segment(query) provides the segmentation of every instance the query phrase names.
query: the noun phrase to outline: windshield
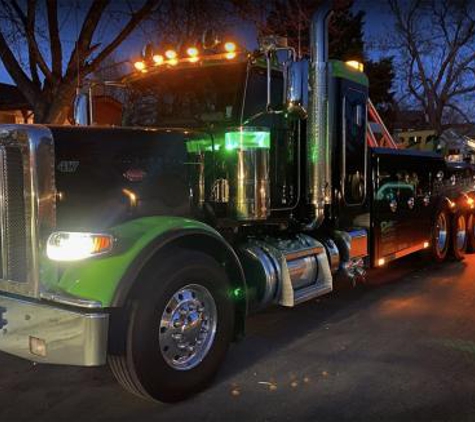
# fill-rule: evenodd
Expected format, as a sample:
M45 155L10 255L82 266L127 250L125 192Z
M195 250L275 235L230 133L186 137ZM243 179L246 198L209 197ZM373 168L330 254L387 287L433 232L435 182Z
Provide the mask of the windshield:
M123 125L131 126L202 126L203 122L212 122L228 124L238 119L240 113L242 93L244 87L246 64L242 63L167 70L132 82L128 100L125 104L123 118Z

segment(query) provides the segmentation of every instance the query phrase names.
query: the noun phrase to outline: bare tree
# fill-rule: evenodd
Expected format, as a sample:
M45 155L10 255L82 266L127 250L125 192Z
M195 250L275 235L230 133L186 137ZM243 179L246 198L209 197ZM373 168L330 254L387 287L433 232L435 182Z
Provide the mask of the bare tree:
M395 39L402 63L398 68L403 75L408 91L405 100L411 102L424 110L428 124L439 133L446 129L461 123L474 123L467 104L468 96L475 94L475 12L473 0L411 0L407 1L397 0L387 0L396 23Z
M61 28L59 8L63 6L73 7L70 1L58 4L58 0L0 0L0 58L9 74L32 106L37 123L64 123L73 99L78 82L99 68L101 64L137 27L145 19L159 6L161 0L143 0L138 7L131 2L121 2L121 13L116 15L116 20L120 22L120 29L104 38L110 38L107 43L101 43L100 39L105 37L97 32L99 25L106 17L110 7L111 0L91 0L85 11L83 19L73 46L65 57L64 39L65 30ZM26 52L27 60L23 60L17 50ZM44 19L40 20L39 14L44 14ZM72 10L72 13L78 14L78 10Z

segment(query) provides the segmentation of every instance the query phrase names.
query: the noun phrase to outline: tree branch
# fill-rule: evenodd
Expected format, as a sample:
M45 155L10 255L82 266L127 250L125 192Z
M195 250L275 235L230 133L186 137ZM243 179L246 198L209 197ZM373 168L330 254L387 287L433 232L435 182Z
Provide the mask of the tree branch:
M48 26L51 49L52 67L52 72L55 78L61 77L62 73L62 47L60 39L59 29L58 22L58 17L57 0L47 0L46 4L47 8Z
M29 51L30 61L33 60L34 65L38 64L38 66L46 78L51 78L51 73L39 49L35 35L35 20L36 0L28 0L28 15L25 14L19 5L16 0L11 0L11 4L18 17L23 24Z
M90 54L89 48L95 31L98 25L104 11L110 2L110 0L94 0L90 7L88 12L83 22L78 39L72 52L67 67L66 75L70 78L75 76L80 70L81 65Z
M137 12L133 13L130 19L122 30L111 43L104 48L93 60L85 69L87 73L94 71L99 66L101 62L111 54L130 34L144 18L146 16L160 3L160 0L148 0Z
M16 59L15 56L9 47L7 42L3 34L0 29L0 58L9 73L17 85L18 85L28 101L32 105L35 103L40 93L37 87L28 77Z

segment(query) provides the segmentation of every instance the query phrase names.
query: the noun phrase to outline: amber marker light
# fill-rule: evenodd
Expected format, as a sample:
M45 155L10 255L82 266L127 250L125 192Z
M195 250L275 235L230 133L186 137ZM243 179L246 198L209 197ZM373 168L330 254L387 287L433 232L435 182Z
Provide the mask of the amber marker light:
M134 63L134 67L138 70L140 71L144 71L146 69L146 65L144 61L138 61Z
M160 65L164 63L164 57L162 55L156 54L158 55L154 55L152 59L155 64L156 65Z
M380 258L377 262L378 266L380 266L380 267L385 265L386 262L384 258Z
M232 42L227 42L224 44L224 48L226 52L231 53L236 51L236 44Z
M235 58L236 57L236 53L234 52L229 52L227 53L226 53L225 57L227 58L225 59L231 60Z
M167 50L165 53L166 58L170 60L176 59L177 57L177 53L173 50Z
M429 245L430 245L428 241L425 241L423 244L423 246L425 249L429 247Z

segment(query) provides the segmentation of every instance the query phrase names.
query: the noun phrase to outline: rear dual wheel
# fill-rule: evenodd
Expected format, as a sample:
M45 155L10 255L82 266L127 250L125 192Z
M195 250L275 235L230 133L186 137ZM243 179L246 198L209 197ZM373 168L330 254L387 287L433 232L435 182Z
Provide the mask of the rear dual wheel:
M437 214L435 218L432 230L431 248L431 252L433 259L437 262L441 262L445 260L448 254L449 246L450 217L446 209L440 209Z
M451 257L458 261L462 260L464 258L467 251L468 238L467 233L467 214L461 211L457 211L452 215L451 222L451 236L450 247L449 252Z
M432 231L431 248L432 256L435 261L440 262L444 261L449 256L457 260L462 260L466 253L469 242L469 231L473 234L474 247L475 245L475 233L473 227L475 223L474 217L470 217L462 211L458 211L453 214L448 212L446 208L441 208L436 215Z
M475 252L475 212L472 210L468 212L467 219L467 252L471 253Z

